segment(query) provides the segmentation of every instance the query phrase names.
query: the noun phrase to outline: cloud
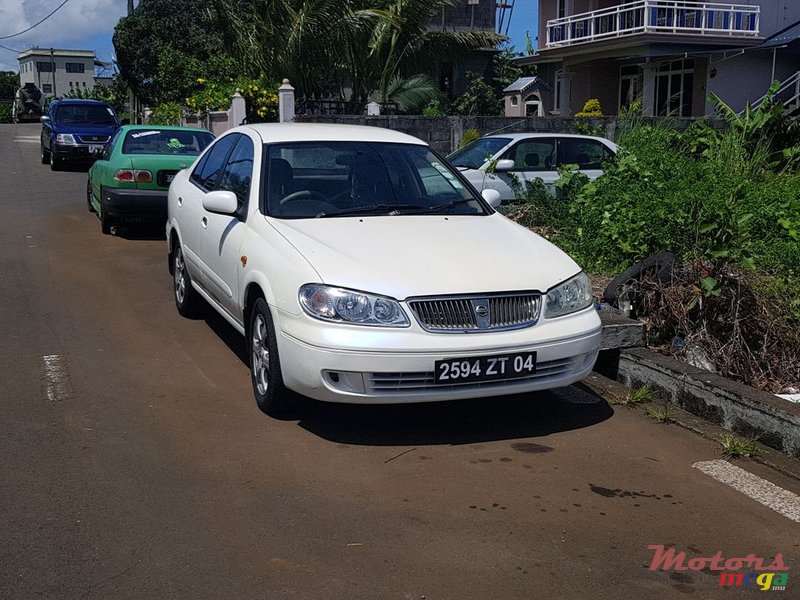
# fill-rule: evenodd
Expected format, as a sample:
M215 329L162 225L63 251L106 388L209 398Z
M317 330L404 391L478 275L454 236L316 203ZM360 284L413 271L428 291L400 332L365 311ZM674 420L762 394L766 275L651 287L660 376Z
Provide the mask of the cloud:
M110 61L112 49L111 39L118 20L127 13L127 0L70 0L52 16L30 31L22 35L0 41L2 45L15 50L24 50L33 46L90 50L95 50L100 58ZM45 17L59 5L62 0L0 0L0 37L11 35L28 28ZM0 49L0 70L18 71L18 64L15 52Z

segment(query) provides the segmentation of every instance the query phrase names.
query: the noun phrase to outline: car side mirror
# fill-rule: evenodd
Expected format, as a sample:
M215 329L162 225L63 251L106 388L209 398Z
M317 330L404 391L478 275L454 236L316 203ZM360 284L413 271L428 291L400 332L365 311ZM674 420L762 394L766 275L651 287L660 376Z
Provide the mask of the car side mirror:
M48 116L42 116L41 115L40 120L43 124L46 124L50 122L50 117Z
M500 192L494 189L487 188L482 190L481 194L484 200L493 208L495 208L501 204L501 196Z
M226 215L233 215L238 211L239 205L236 194L230 191L217 190L207 193L203 199L203 206L205 210L214 213Z
M501 159L503 160L498 160L495 166L494 170L498 172L501 171L508 171L514 169L515 161L510 159Z

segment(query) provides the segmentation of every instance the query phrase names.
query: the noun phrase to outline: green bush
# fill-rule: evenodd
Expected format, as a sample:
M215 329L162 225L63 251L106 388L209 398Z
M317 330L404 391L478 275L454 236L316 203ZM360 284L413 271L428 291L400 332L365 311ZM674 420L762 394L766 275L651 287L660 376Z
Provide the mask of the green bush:
M168 125L172 126L181 125L182 121L182 106L176 102L170 102L158 105L154 107L148 119L148 123L154 125Z
M12 123L12 102L0 102L0 123Z

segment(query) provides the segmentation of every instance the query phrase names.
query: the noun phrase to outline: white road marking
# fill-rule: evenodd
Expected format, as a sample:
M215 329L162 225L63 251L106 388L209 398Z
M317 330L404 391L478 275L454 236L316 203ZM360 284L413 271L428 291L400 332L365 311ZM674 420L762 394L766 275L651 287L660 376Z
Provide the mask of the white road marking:
M40 140L40 136L19 136L15 137L13 141L16 143L39 143Z
M45 380L45 392L47 399L53 402L64 400L69 396L71 391L68 376L68 372L65 358L60 355L43 355L43 361Z
M697 462L692 466L715 479L730 486L763 505L796 522L800 523L800 498L795 494L723 460Z

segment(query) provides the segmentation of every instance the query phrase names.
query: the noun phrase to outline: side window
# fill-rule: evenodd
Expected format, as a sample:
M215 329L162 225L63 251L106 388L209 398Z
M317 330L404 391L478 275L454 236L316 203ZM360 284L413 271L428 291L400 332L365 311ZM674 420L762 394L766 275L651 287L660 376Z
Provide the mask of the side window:
M237 196L240 206L245 204L249 195L253 169L254 153L254 146L249 136L241 135L239 140L232 152L223 171L219 189L233 191Z
M190 178L195 184L207 191L211 191L215 189L220 179L225 162L227 156L239 138L241 134L232 134L221 138L212 146L210 150L195 167Z
M116 144L119 142L122 130L120 128L114 135L109 142L105 145L101 156L101 160L109 160Z
M521 141L504 154L502 158L514 160L514 171L547 171L555 169L556 144L554 138L536 138Z
M577 164L579 168L585 170L602 168L602 161L611 154L610 150L600 142L593 140L589 140L577 138L563 138L560 143L560 149L559 164Z

